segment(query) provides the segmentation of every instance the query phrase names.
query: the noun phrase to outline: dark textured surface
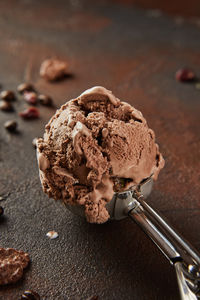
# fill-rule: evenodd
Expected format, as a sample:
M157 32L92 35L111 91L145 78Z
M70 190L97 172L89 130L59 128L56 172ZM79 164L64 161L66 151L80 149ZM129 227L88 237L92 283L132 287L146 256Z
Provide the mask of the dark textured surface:
M159 9L168 13L171 15L185 16L188 18L199 17L200 15L200 4L199 0L192 0L188 1L184 0L162 1L158 0L150 0L152 1L146 0L114 0L112 1L122 3L128 5L133 5L147 9L159 10Z
M199 183L200 175L200 91L195 89L194 85L177 83L174 79L174 73L180 67L187 65L199 72L200 68L200 33L198 28L186 23L182 26L176 25L172 19L166 17L150 18L146 13L121 4L96 2L91 6L85 1L60 1L41 2L37 1L0 1L0 80L3 87L15 90L18 84L25 80L29 80L36 85L37 89L52 96L58 106L93 85L102 85L112 90L120 98L130 103L143 112L148 121L149 126L155 130L158 142L166 160L166 166L160 175L149 202L166 216L169 220L196 248L200 250L200 206L199 201L200 187ZM26 288L37 291L43 299L53 300L76 299L84 299L93 295L99 295L100 300L119 300L124 299L147 300L174 300L179 298L174 269L144 235L136 225L127 220L99 225L88 224L63 208L61 204L47 198L41 191L32 139L42 134L45 124L53 113L53 109L41 107L41 119L27 122L18 118L17 113L27 105L19 97L15 104L16 111L11 114L0 112L0 194L5 196L5 200L0 202L5 209L5 218L0 218L0 245L4 247L12 247L26 251L30 254L32 262L23 279L15 285L0 288L0 300L16 300ZM74 77L55 84L49 84L38 77L38 69L43 59L52 55L69 60ZM11 118L19 120L19 133L13 136L4 130L3 123ZM56 230L60 236L54 240L49 240L45 234L50 230Z

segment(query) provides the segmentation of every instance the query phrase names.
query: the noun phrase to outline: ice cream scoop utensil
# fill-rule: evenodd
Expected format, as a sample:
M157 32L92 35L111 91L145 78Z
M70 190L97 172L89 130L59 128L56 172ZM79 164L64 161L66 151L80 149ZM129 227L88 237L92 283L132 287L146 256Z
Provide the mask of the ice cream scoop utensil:
M175 267L180 291L181 297L182 300L191 300L200 299L200 257L196 250L177 233L150 205L145 202L144 197L150 193L154 181L151 178L145 182L135 191L128 191L120 193L116 193L109 205L113 206L112 217L114 219L122 219L126 214L139 225L143 230L152 240L162 252Z
M175 267L180 291L181 295L181 299L185 300L200 299L200 278L200 258L196 251L173 229L168 225L166 221L145 202L143 196L139 196L139 198L135 197L128 207L132 207L128 212L129 217L136 222L151 239Z
M153 184L153 180L150 178L139 185L135 191L131 190L115 194L113 198L106 206L109 212L111 219L119 220L128 216L138 224L142 229L151 239L168 259L171 263L175 267L180 291L181 297L182 300L195 300L200 299L200 257L196 250L187 242L165 221L161 215L157 212L148 204L144 200L151 192ZM80 207L70 206L70 210L74 213L83 215L83 212Z

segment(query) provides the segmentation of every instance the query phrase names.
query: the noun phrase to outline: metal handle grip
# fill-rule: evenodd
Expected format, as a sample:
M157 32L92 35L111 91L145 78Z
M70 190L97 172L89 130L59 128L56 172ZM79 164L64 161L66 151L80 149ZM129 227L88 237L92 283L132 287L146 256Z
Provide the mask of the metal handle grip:
M200 299L198 294L200 291L200 276L199 272L200 264L200 259L199 255L176 231L154 210L145 202L144 198L139 194L133 201L128 212L129 217L135 221L152 240L162 252L170 261L175 266L180 290L181 294L182 300L193 300ZM192 270L196 270L195 272L191 272Z

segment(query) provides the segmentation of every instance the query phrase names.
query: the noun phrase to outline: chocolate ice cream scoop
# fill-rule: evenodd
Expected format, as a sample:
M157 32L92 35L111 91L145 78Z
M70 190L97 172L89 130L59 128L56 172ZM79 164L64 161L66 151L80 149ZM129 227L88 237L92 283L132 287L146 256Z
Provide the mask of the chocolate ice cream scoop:
M156 180L160 170L164 165L164 161L155 140L154 132L148 128L147 124L141 113L128 104L119 100L109 91L102 87L95 87L86 91L77 98L70 101L61 107L47 125L43 139L39 139L37 143L37 151L40 174L43 190L51 197L55 199L61 199L72 212L81 216L85 216L89 222L103 223L109 219L120 220L128 216L137 223L175 267L182 300L198 300L200 295L200 258L198 253L143 199L150 194L154 180Z
M102 87L93 87L83 93L75 99L71 100L62 106L51 119L46 127L43 139L38 139L37 144L38 160L40 172L40 177L43 189L49 196L57 200L61 200L66 204L83 206L88 223L101 223L106 222L109 218L109 213L105 205L110 202L115 192L133 189L145 179L151 176L156 180L160 170L164 165L164 160L155 141L155 137L154 133L148 126L146 121L140 112L126 102L122 102L112 94L112 92Z

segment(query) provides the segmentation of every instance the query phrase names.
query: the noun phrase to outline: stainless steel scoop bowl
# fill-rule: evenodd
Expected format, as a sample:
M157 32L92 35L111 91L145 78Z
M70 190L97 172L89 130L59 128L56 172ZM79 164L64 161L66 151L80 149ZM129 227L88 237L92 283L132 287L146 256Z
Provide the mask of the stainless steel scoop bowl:
M115 193L112 199L109 203L106 204L106 207L109 213L111 221L112 220L119 220L123 219L127 217L127 213L123 210L126 209L127 205L130 201L132 196L132 189L127 191L119 193ZM153 179L149 178L137 187L137 190L140 191L144 198L147 198L150 194L152 190L153 186ZM74 214L83 217L85 217L84 206L70 205L69 204L65 206Z
M129 217L136 222L151 239L155 244L168 259L175 268L181 297L182 300L195 300L200 299L200 257L197 251L176 232L163 218L160 214L153 209L150 205L146 203L145 198L147 198L151 192L153 185L153 179L150 177L134 189L119 193L115 193L111 201L106 206L112 220L120 220L126 217ZM84 216L84 208L80 206L67 205L68 209L77 215Z

